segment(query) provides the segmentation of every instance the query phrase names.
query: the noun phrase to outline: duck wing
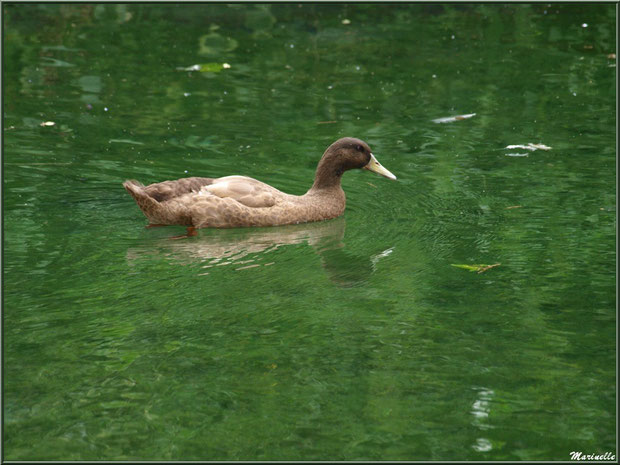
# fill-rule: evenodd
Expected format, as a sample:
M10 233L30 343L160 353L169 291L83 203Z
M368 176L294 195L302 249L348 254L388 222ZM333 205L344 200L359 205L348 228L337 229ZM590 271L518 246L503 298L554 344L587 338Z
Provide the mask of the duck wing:
M280 198L288 195L275 188L257 180L246 176L228 176L215 179L210 183L201 189L202 194L211 194L221 198L230 198L241 204L251 208L265 208L274 206Z
M189 177L171 181L167 181L151 184L143 188L144 193L158 202L162 202L183 196L184 195L193 192L198 192L202 188L213 183L216 180L212 178L194 177Z

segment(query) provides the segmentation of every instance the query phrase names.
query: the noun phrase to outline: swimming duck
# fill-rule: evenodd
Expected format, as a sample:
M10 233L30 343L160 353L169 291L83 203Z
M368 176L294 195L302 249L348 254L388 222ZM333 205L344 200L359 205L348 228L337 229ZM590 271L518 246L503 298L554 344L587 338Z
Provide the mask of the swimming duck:
M217 178L191 177L157 183L146 186L134 180L128 180L122 184L131 195L150 222L149 226L164 225L184 225L190 228L222 228L274 226L326 220L341 216L345 210L346 198L341 186L341 177L345 171L356 168L366 169L393 180L395 176L378 162L365 142L356 138L346 137L338 140L327 148L318 164L313 185L304 195L298 196L285 193L269 185L249 177L236 175Z

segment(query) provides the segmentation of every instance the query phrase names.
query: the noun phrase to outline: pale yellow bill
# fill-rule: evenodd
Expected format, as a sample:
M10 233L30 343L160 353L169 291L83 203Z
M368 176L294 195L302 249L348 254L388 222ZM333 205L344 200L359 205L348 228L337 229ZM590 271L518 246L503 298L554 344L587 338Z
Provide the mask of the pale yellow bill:
M363 168L376 173L380 175L393 180L397 179L395 175L381 165L377 160L371 152L371 158L367 165L366 164Z

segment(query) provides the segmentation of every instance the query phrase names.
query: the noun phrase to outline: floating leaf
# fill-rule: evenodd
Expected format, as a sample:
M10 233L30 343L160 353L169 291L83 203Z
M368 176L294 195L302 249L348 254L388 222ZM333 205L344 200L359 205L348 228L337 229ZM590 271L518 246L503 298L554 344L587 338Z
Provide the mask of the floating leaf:
M205 63L203 64L197 64L187 67L176 67L177 70L185 71L208 72L214 73L219 72L223 69L230 69L231 65L227 63Z
M144 143L127 139L111 139L110 138L109 143L124 143L136 145L144 145Z
M469 264L452 264L451 266L468 270L469 271L481 273L495 267L500 266L500 263L490 265L480 264L467 265Z
M472 114L458 115L457 116L445 117L432 120L433 122L438 123L446 123L458 121L467 119L471 118L477 114L475 113Z
M476 265L458 264L452 264L451 266L468 270L469 271L475 271L479 270L482 265Z

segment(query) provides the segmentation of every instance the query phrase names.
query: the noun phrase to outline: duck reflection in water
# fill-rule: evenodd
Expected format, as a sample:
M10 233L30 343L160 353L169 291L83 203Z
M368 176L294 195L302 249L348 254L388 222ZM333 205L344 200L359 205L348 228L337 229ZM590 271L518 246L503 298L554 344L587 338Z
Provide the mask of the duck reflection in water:
M392 253L392 247L377 251L371 255L348 252L344 240L346 222L344 216L329 221L255 229L202 229L197 236L179 240L161 239L154 244L135 247L128 250L127 259L132 264L144 259L151 259L155 255L161 255L175 263L193 266L199 265L200 274L207 274L215 271L218 267L232 265L236 271L275 265L282 256L272 253L284 246L307 244L319 255L322 265L331 281L341 287L352 287L364 285L373 273L378 261Z

